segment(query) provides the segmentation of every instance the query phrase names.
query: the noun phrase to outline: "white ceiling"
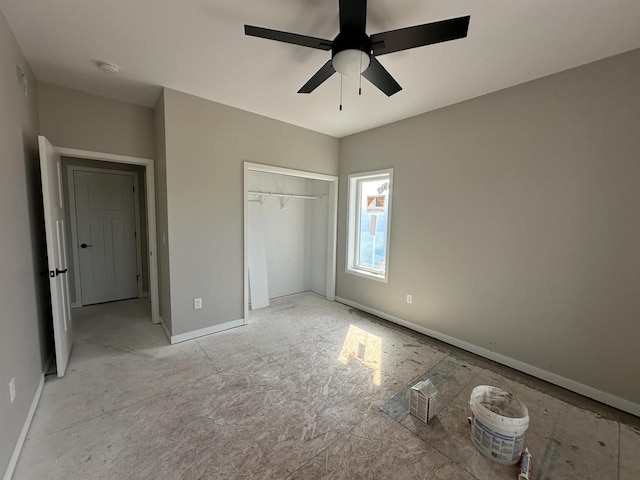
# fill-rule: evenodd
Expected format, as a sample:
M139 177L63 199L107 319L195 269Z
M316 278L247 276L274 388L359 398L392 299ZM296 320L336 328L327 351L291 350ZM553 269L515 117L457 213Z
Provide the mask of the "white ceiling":
M378 57L404 89L389 99L363 78L363 97L357 96L358 78L344 77L344 110L339 112L340 75L334 75L309 96L295 93L330 57L330 53L243 35L244 23L330 39L338 33L338 0L0 0L0 6L38 80L152 107L160 90L164 86L338 137L342 137L623 52L640 47L640 0L369 0L367 34L471 14L468 38ZM95 62L101 60L114 63L122 69L119 77L107 76L96 68Z

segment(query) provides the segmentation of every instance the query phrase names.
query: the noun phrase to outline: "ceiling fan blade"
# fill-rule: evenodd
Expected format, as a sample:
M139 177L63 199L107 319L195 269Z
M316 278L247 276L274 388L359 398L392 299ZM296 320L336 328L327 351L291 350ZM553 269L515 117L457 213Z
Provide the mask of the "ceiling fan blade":
M375 55L380 55L418 47L457 39L466 37L469 24L470 16L466 16L420 25L371 35L372 47Z
M324 64L298 92L299 93L310 93L314 90L336 72L332 64L331 59Z
M388 96L391 96L401 90L403 89L374 56L371 56L371 62L369 66L362 74L370 82Z
M333 45L332 41L314 37L302 35L286 32L247 25L245 25L245 34L247 35L283 42L327 51L331 49Z
M366 27L367 5L367 0L339 0L340 33L350 29L357 29L364 32Z

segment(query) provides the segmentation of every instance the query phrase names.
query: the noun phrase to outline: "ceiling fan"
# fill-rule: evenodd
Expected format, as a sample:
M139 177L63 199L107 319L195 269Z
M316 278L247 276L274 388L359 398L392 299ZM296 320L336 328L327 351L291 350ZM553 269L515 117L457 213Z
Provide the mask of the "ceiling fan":
M340 32L332 41L314 37L253 26L245 25L245 35L259 37L331 52L331 59L324 64L297 93L310 93L337 71L342 75L360 74L389 97L403 89L376 58L378 56L431 44L439 43L466 37L471 16L466 16L369 35L366 34L367 0L339 0L339 14Z

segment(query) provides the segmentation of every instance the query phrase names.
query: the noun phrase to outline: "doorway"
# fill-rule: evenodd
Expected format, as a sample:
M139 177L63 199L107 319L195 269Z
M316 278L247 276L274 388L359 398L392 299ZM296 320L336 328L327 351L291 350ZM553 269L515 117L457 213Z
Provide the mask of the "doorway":
M160 323L156 251L155 195L154 174L154 164L152 159L125 156L58 147L54 146L43 136L38 137L46 239L47 249L48 275L50 279L50 288L57 374L60 378L65 375L74 339L73 321L70 310L69 273L69 257L67 253L66 228L68 217L64 210L64 204L62 164L62 157L72 157L105 162L143 166L145 175L147 226L147 242L149 269L149 282L151 317L152 323Z
M65 171L63 188L68 194L65 199L65 209L69 215L68 251L72 253L70 260L71 303L73 308L94 304L146 296L144 287L148 285L148 264L146 257L146 239L146 198L144 184L144 167L63 157L62 164Z
M62 159L62 187L65 192L65 208L68 219L70 297L72 309L92 304L133 298L150 297L152 323L160 323L157 280L155 215L154 161L150 159L55 147ZM93 229L88 240L86 228ZM131 194L127 197L122 193L126 189ZM131 202L122 202L126 198Z
M331 301L335 300L337 207L338 177L329 175L245 162L244 167L244 324L248 322L249 310L268 306L270 299L304 291L314 291Z

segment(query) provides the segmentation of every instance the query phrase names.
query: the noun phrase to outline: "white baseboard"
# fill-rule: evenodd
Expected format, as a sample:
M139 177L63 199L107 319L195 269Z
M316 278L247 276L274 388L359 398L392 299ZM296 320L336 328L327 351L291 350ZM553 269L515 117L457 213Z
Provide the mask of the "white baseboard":
M309 290L303 290L294 289L290 290L286 290L279 292L274 293L270 292L269 293L269 300L271 300L296 294L303 293Z
M332 300L330 300L326 294L326 292L324 291L318 291L311 289L308 290L308 291L316 294L325 298L330 301L334 301Z
M3 477L3 480L10 480L13 475L23 446L37 407L42 393L45 379L45 375L42 374L29 410L21 431L12 454L9 461L7 468Z
M237 327L244 325L244 319L239 319L220 324L192 331L177 335L171 336L170 339L171 344L173 344L189 340L211 334L219 332L225 330Z
M493 361L541 379L597 401L634 415L640 417L640 405L556 374L481 347L430 329L413 323L344 298L336 296L336 301L363 311L449 344Z
M83 305L79 302L71 302L71 308L74 309L81 308Z

